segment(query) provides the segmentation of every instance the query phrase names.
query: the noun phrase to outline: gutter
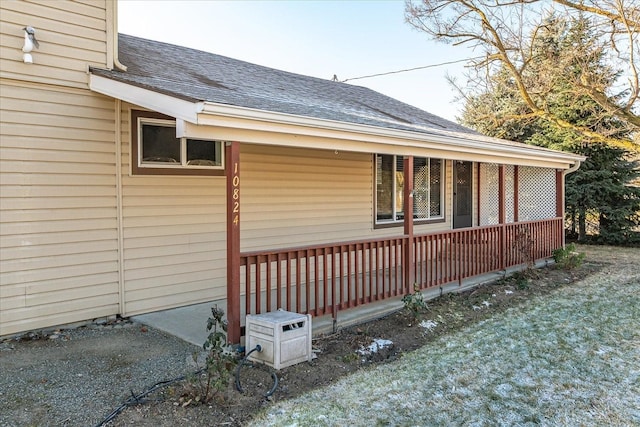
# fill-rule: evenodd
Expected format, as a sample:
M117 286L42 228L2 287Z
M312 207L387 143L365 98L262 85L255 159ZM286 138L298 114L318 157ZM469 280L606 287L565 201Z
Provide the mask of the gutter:
M263 135L271 135L271 141L266 144L301 146L322 149L341 149L334 143L340 141L360 144L363 152L378 152L382 146L400 148L408 155L417 151L430 150L449 151L454 157L447 158L473 161L485 156L492 156L495 163L521 164L513 159L526 159L532 163L542 163L565 170L569 167L577 169L584 156L542 148L484 136L451 131L441 131L418 127L414 130L397 129L275 112L204 101L182 99L116 79L90 73L89 86L91 90L176 118L179 136L207 139L235 139L241 142L238 132L259 132ZM297 138L302 136L309 137L316 144L302 144ZM246 141L256 143L258 139L254 135Z
M436 144L438 149L442 145L450 147L457 151L461 151L465 149L486 151L495 150L501 154L507 153L519 157L536 157L543 161L551 161L573 163L576 170L584 159L583 156L488 137L479 134L477 139L461 133L443 131L439 132L424 132L383 128L376 126L309 117L283 113L278 113L248 108L208 102L200 103L197 108L197 121L196 126L235 126L242 127L241 122L225 123L224 118L228 118L239 121L245 120L253 122L252 127L258 121L276 126L288 126L313 128L323 131L349 133L356 135L365 135L384 139L385 141L376 141L370 138L354 137L353 140L382 143L401 146L411 146L406 141L418 142L422 144ZM282 128L269 129L262 127L266 131L287 131ZM397 139L396 145L388 139Z
M581 165L582 161L578 160L574 163L575 164L568 169L564 170L563 169L563 173L566 177L566 175L574 172L578 170Z

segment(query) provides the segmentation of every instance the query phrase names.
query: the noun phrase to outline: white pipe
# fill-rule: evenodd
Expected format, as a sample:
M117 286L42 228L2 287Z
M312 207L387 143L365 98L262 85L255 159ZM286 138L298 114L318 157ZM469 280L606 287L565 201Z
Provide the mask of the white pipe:
M111 35L108 34L107 36L112 45L113 57L113 66L121 71L127 71L127 67L120 62L118 56L118 19L117 0L109 0L111 8L107 7L107 16L111 15Z
M581 161L576 161L573 166L572 166L568 169L563 171L563 175L567 176L566 175L574 172L578 170L581 165Z

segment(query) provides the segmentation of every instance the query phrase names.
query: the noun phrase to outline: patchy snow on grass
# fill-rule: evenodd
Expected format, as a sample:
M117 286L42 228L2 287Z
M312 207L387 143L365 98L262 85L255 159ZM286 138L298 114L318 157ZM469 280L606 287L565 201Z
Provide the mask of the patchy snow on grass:
M526 306L515 308L452 334L446 335L395 362L362 370L327 387L271 407L253 425L301 426L308 425L339 426L401 425L534 426L580 425L599 426L625 426L640 425L640 280L640 273L606 271L548 295L531 299Z
M393 345L392 341L384 339L375 339L369 346L360 348L357 353L363 356L370 355L376 353L380 350Z
M436 327L437 327L438 324L439 323L433 320L422 320L419 325L424 329L427 331L430 331Z

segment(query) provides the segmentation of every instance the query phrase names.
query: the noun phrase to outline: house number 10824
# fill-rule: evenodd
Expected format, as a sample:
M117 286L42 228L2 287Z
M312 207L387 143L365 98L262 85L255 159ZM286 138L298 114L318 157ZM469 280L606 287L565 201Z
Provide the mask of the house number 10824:
M233 211L233 224L238 227L239 221L239 190L240 179L238 173L238 165L237 161L234 165L234 170L232 180L232 190L233 208L232 213Z

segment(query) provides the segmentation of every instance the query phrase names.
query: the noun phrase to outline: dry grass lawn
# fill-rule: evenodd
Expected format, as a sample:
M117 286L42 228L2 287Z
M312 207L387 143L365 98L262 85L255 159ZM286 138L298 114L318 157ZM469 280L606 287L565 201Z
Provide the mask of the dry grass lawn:
M549 294L534 297L527 303L453 333L442 336L397 361L363 370L342 379L332 385L268 408L252 425L297 426L379 425L554 426L636 426L640 425L640 289L640 250L605 247L579 247L586 255L608 263L602 271L582 281L561 288Z

